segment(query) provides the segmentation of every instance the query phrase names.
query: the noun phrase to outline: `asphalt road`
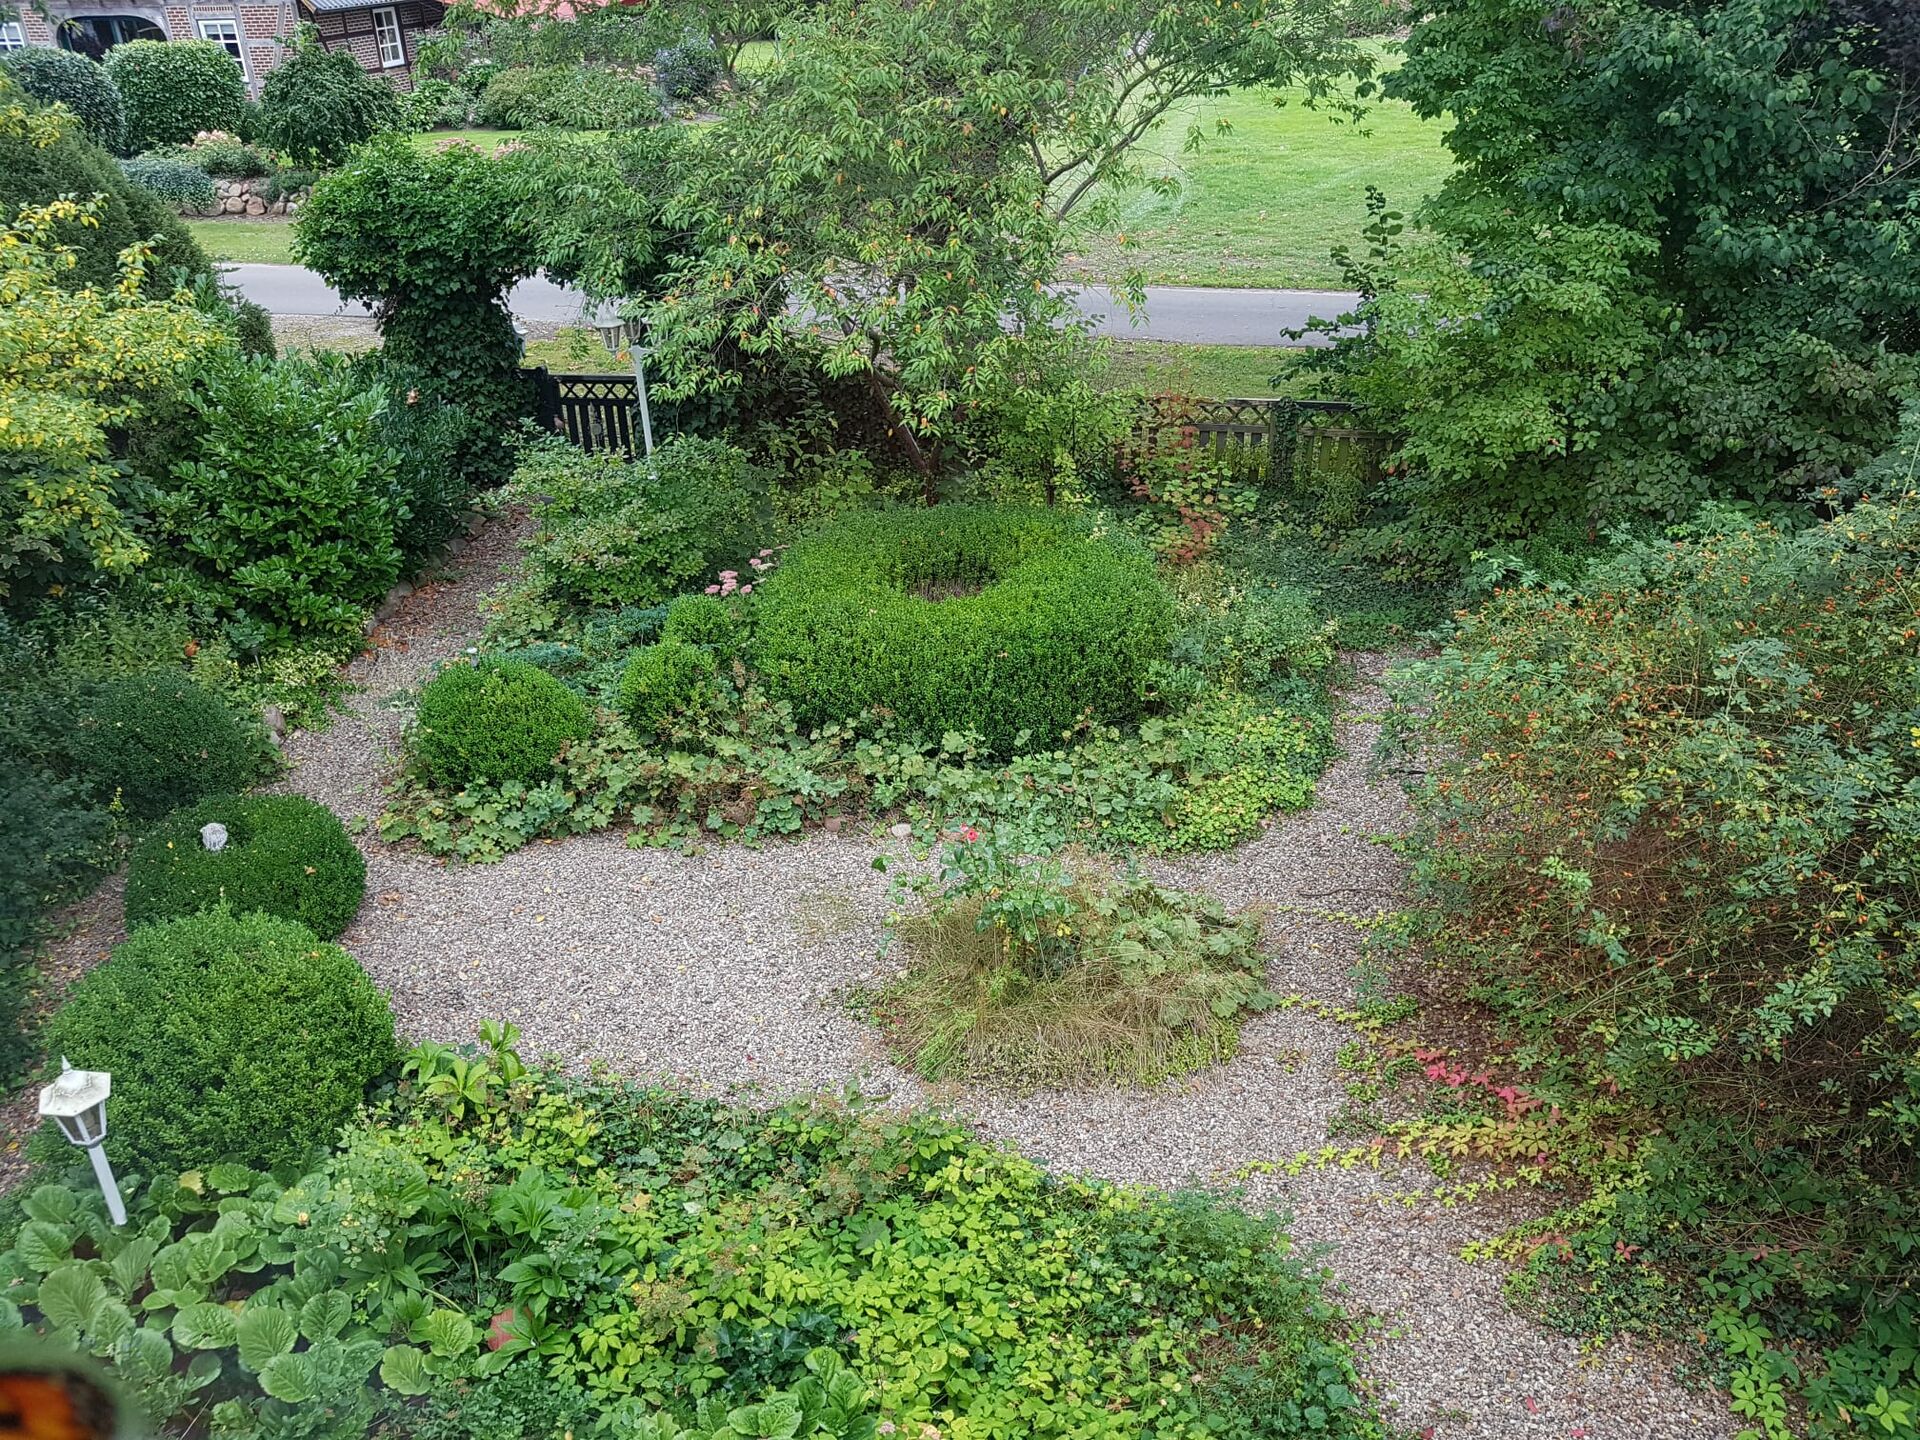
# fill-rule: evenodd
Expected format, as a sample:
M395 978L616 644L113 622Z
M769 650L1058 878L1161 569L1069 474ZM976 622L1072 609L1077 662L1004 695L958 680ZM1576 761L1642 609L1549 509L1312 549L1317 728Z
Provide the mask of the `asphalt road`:
M1340 292L1172 287L1148 287L1146 311L1135 324L1104 287L1072 286L1065 288L1094 323L1094 333L1108 337L1245 346L1289 344L1285 331L1302 325L1310 316L1333 317L1351 306L1358 297ZM317 274L298 265L232 264L222 267L235 287L274 314L298 316L366 315L365 306L345 301ZM520 282L509 295L512 311L520 319L545 323L576 324L586 319L583 296L541 277Z

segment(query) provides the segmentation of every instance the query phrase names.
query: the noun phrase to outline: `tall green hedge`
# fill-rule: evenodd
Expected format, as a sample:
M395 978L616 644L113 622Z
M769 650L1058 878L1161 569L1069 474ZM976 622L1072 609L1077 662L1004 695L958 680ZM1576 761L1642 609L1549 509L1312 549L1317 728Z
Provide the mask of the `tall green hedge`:
M1146 555L1118 537L1099 538L1073 520L1043 509L947 506L853 516L795 542L776 572L756 586L754 660L777 694L788 700L803 723L819 724L877 707L921 732L976 731L999 753L1054 743L1085 720L1114 724L1139 717L1149 700L1148 669L1169 653L1173 608Z
M247 109L245 82L238 64L221 44L210 41L139 41L116 45L105 59L107 74L121 92L126 114L125 147L132 152L190 141L198 131L238 131Z

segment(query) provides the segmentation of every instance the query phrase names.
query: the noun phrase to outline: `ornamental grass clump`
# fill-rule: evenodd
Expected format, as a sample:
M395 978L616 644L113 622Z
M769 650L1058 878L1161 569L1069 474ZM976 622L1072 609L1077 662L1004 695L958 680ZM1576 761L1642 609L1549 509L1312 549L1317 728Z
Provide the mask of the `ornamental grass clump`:
M586 702L555 677L529 662L484 657L447 665L423 689L407 746L413 763L428 781L455 790L475 782L526 782L545 777L563 748L590 735L593 723Z
M870 710L890 714L906 729L929 736L976 731L997 755L1049 747L1093 724L1122 724L1140 717L1153 697L1150 671L1169 654L1174 610L1148 556L1120 536L1102 535L1060 513L1029 507L943 506L848 516L793 543L776 570L755 585L752 656L765 681L805 725L829 724Z
M322 939L334 939L352 922L364 898L366 863L338 819L323 805L296 795L213 796L165 818L136 847L129 865L125 907L129 929L227 904L236 913L260 911L303 924ZM208 848L201 832L212 823L225 829L224 845L217 851Z
M1004 832L986 836L968 827L944 851L940 888L922 909L899 920L896 934L908 957L905 971L874 998L873 1013L898 1057L925 1078L1015 1083L1149 1085L1232 1057L1244 1018L1276 1003L1265 985L1258 910L1231 913L1209 896L1160 886L1141 875L1117 872L1082 855L1071 860L1022 858Z

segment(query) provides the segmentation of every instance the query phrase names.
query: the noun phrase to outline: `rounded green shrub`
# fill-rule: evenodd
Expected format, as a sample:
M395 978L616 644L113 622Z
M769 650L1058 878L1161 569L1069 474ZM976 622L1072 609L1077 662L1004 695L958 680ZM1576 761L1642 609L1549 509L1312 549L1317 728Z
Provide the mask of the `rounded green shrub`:
M486 658L446 666L423 689L409 742L413 761L428 780L453 789L478 781L532 781L546 774L561 748L590 734L592 720L586 703L557 678L529 662L508 659Z
M397 1061L392 1017L386 1000L352 957L295 922L264 914L237 915L223 908L142 928L80 982L46 1028L47 1054L113 1074L112 1122L106 1147L116 1163L159 1175L231 1160L262 1169L305 1164L353 1116L370 1083Z
M108 52L104 67L118 89L125 105L125 149L136 152L159 146L186 143L201 131L239 131L248 104L240 68L222 44L209 41L138 41L117 45Z
M669 638L634 651L624 671L617 694L617 707L640 732L662 731L676 717L699 707L713 687L717 663L709 651L681 640Z
M103 66L79 54L52 48L30 47L0 55L0 70L12 78L27 94L46 104L61 103L77 117L89 138L110 151L119 147L124 128L124 105L119 91Z
M226 701L176 671L159 671L107 681L94 692L67 739L67 754L74 771L104 800L118 796L126 810L139 818L155 818L207 794L240 789L262 769L264 742L251 733Z
M677 597L668 604L661 634L663 639L675 640L705 648L718 660L727 661L742 653L746 641L747 626L738 606L714 595L694 594Z
M302 924L325 940L339 935L358 913L365 891L365 862L338 819L323 805L297 795L228 796L210 797L166 817L136 846L129 865L125 905L128 928L180 917L225 904L238 913L260 911ZM205 848L200 831L211 822L224 826L229 837L218 853Z
M752 656L773 691L788 701L803 724L823 724L877 708L923 734L976 731L997 754L1055 742L1086 720L1118 724L1138 717L1150 697L1149 669L1169 655L1174 610L1146 555L1120 538L1097 536L1071 518L1038 508L946 506L848 516L793 543L777 571L756 586Z

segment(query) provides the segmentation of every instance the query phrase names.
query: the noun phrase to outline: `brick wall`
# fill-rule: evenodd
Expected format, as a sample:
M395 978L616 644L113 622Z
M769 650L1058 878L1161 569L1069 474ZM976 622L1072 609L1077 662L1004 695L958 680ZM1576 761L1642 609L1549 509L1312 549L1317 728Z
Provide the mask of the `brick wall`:
M275 4L243 4L239 6L238 12L247 58L250 88L256 95L267 74L284 61L295 28L290 6Z

